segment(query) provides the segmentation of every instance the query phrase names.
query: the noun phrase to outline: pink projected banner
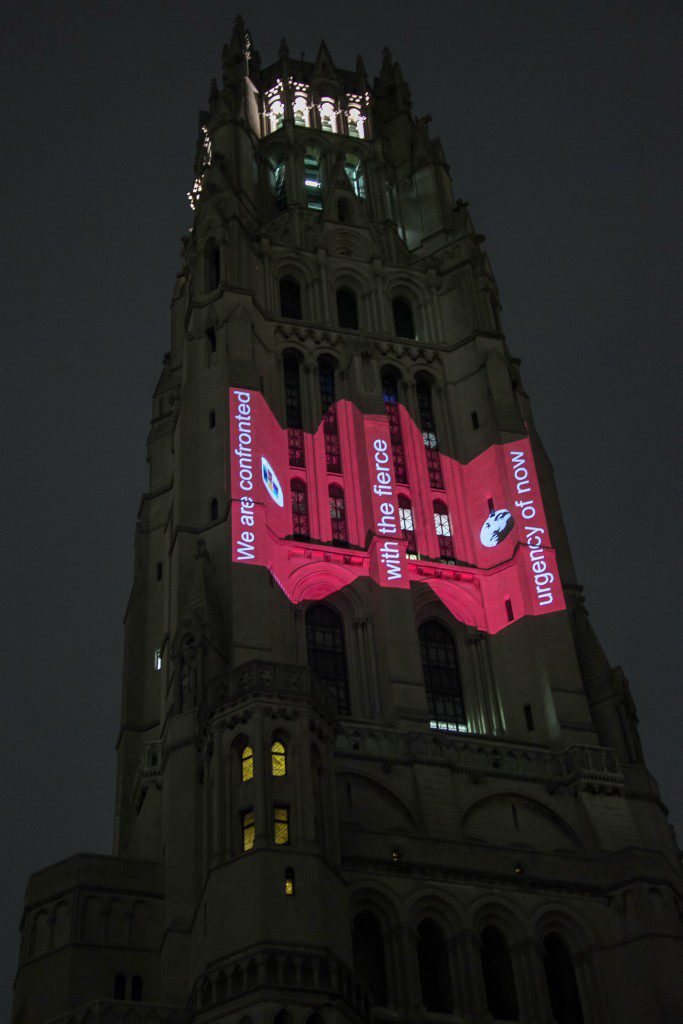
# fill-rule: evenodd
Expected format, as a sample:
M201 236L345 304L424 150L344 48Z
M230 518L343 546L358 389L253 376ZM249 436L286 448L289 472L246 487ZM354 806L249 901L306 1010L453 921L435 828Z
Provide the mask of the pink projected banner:
M409 484L397 483L387 416L363 413L344 399L334 406L341 472L328 472L323 424L314 434L303 434L304 463L297 468L289 465L288 431L281 427L259 391L230 388L229 456L231 505L232 559L238 564L266 566L291 601L320 600L363 576L383 587L406 589L413 583L426 583L458 620L493 634L525 615L539 615L564 609L565 605L529 439L494 445L465 465L439 452L443 489L433 490L429 481L422 433L402 407L400 413ZM435 502L445 510L456 564L441 561L434 520ZM347 543L334 545L330 517L331 493L342 495ZM409 557L399 507L409 508L420 557ZM305 509L305 536L295 536L292 514L292 483L299 489L298 513Z

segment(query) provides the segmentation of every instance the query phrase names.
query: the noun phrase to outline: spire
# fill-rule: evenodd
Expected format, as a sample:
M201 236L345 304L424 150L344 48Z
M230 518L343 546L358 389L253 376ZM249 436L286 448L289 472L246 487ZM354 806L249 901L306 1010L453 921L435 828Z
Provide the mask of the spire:
M289 57L289 48L287 43L285 39L283 38L280 43L278 54L280 60L283 60Z
M325 77L329 77L335 72L335 65L326 43L323 38L320 43L313 71L314 76Z
M405 82L400 66L394 59L389 47L385 47L382 52L382 62L379 74L375 80L374 88L375 111L383 119L388 119L403 111L411 115L412 103L410 90Z
M253 50L251 35L240 13L235 19L231 38L229 43L225 44L222 55L223 71L223 78L225 83L247 76L249 72L250 66L257 66L261 63L257 52Z

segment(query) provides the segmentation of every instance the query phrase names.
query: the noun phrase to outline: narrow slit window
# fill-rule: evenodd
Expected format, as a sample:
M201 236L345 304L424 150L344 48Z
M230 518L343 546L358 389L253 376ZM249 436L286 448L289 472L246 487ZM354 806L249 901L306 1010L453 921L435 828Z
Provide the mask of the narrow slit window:
M163 577L163 562L157 562L156 567L156 580L161 581Z
M273 818L274 826L274 839L275 845L288 845L290 840L289 821L289 808L281 806L275 806Z
M253 809L249 809L242 813L241 819L242 833L242 846L244 852L253 849L255 840L255 813Z
M489 513L493 513L495 510L495 505L493 499L490 497L488 497L487 502Z
M288 868L285 870L284 881L284 892L286 896L295 896L295 873L292 868Z
M419 380L417 385L418 410L426 458L430 487L434 489L443 490L444 486L440 457L440 453L432 402L431 385L427 380Z
M435 502L433 508L435 529L437 537L439 549L439 557L442 562L451 564L455 562L455 557L449 516L447 506L441 502Z
M512 622L514 619L514 612L511 599L505 599L505 608L508 622Z
M471 421L473 429L475 430L479 429L480 424L479 423L479 419L477 411L471 411Z
M211 521L216 521L218 518L218 502L216 498L212 498L210 505L210 517Z
M319 381L321 404L323 416L323 431L326 463L326 467L329 472L341 473L341 457L336 408L335 377L334 365L322 361L319 365Z
M530 732L535 730L535 726L532 708L530 704L526 703L528 704L524 704L524 712L527 730Z
M345 506L345 500L343 491L338 485L331 485L329 488L329 503L332 537L332 544L345 545L348 541L348 535Z
M212 430L215 428L216 422L216 415L214 409L209 409L209 429Z
M214 327L209 327L206 332L206 335L210 354L216 352L216 333Z
M308 539L309 535L309 520L307 498L307 491L305 483L298 479L293 479L291 485L292 527L293 535L301 539Z

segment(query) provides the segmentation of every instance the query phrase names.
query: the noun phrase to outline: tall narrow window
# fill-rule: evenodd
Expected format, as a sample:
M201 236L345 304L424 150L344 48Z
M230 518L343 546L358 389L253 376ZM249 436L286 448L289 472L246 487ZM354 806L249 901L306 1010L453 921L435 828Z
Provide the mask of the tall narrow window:
M453 564L455 559L451 528L448 510L445 504L439 501L434 502L433 509L435 529L439 546L439 556L441 561L448 564Z
M300 366L299 361L294 355L284 357L283 365L284 387L285 393L285 410L288 435L289 465L303 467L305 463L305 456L304 439L302 425L302 409L300 379Z
M319 106L320 114L321 127L323 131L332 132L336 132L337 128L336 123L337 117L333 100L328 97L324 97Z
M273 811L274 841L276 845L288 845L290 840L289 829L289 808L281 806L276 806Z
M248 851L254 848L255 834L255 815L254 810L250 808L242 813L241 817L242 837L242 847L244 851Z
M397 297L392 301L392 308L395 334L401 338L410 339L414 340L416 336L415 331L412 309L410 304L405 298Z
M352 155L348 155L346 159L345 168L345 172L356 196L360 199L366 199L366 189L365 176L362 164L357 156Z
M306 612L306 638L308 663L325 685L336 697L338 711L342 714L349 714L349 702L344 637L342 622L333 610L325 605L314 605Z
M271 746L271 768L273 777L284 777L286 774L286 749L284 744L280 741L274 741Z
M382 375L382 388L384 408L388 419L396 482L404 484L408 482L405 455L400 418L400 410L398 398L398 383L396 375L386 369Z
M349 135L353 137L363 138L365 134L364 125L365 117L362 115L360 107L355 105L349 105L348 114L348 127Z
M241 756L241 773L243 782L250 781L254 776L254 761L253 748L248 745L243 748Z
M299 284L294 278L286 276L280 279L280 311L282 316L298 320L302 319L301 293Z
M434 921L426 919L418 927L417 953L422 1001L426 1010L432 1012L451 1013L453 1004L447 949L443 934L439 926Z
M286 896L295 896L295 873L293 868L286 868L284 878L284 892Z
M584 1017L573 964L570 952L560 936L554 933L547 936L543 944L545 972L553 1017L557 1024L584 1024Z
M348 534L345 507L345 500L343 491L338 485L331 485L329 488L329 503L332 534L332 543L342 545L348 543Z
M216 333L214 327L208 327L206 331L206 335L208 343L210 353L216 353Z
M455 732L467 732L467 723L456 650L454 641L449 632L438 622L432 620L423 624L419 629L419 640L424 680L431 728Z
M214 409L209 409L209 429L211 430L215 429L216 421L216 415Z
M322 174L319 160L316 154L309 151L304 157L304 191L308 209L322 210Z
M416 559L417 553L413 514L410 499L403 495L399 495L399 520L403 539L407 542L406 553L407 557L411 559Z
M323 417L323 428L326 462L327 471L341 473L341 458L336 411L335 390L335 375L334 366L322 360L319 365L319 379L321 402Z
M306 94L302 91L297 91L292 104L293 108L294 122L297 127L309 127L309 109Z
M376 915L368 909L357 914L353 922L352 935L354 971L358 979L371 993L374 1006L387 1007L387 979L384 941L381 925Z
M278 210L285 210L287 206L286 174L286 164L283 156L279 156L271 162L271 184L275 200L275 205Z
M293 479L291 485L292 523L292 531L293 535L302 539L306 539L310 536L309 531L309 521L307 501L307 492L305 483L298 479Z
M216 498L213 498L210 503L210 517L211 521L216 521L218 518L218 502Z
M206 292L214 291L218 286L220 281L220 250L215 241L211 240L207 244L204 251L205 255L205 272Z
M430 383L423 379L418 381L416 389L418 401L418 409L423 440L425 447L426 457L430 487L443 490L443 479L438 441L434 416Z
M336 302L339 327L358 330L359 326L357 300L355 292L349 288L339 288L336 293Z
M141 1001L143 994L143 981L141 976L137 975L132 977L131 986L131 1001Z
M492 1017L496 1020L519 1021L519 1011L514 976L507 941L501 932L493 926L488 926L481 932L481 958L487 1004Z

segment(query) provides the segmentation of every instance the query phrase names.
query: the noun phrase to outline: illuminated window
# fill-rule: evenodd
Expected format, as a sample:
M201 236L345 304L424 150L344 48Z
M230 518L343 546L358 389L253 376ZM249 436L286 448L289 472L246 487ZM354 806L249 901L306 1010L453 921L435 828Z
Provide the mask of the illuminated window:
M328 606L320 604L310 607L306 614L306 639L308 664L326 686L336 697L338 711L342 714L349 714L349 705L347 675L343 627L340 619Z
M205 290L208 292L215 290L218 286L220 281L220 251L218 246L215 241L211 240L207 244L204 251L205 261Z
M292 532L294 536L302 538L309 538L309 522L307 502L307 492L305 483L298 479L293 479L291 484L292 526Z
M141 1001L143 994L143 981L141 976L135 974L131 981L131 1001Z
M276 845L288 845L290 840L289 831L289 808L281 806L279 807L274 807L273 819L274 825L274 841Z
M358 138L364 138L365 134L365 130L364 126L365 118L362 114L359 106L354 104L349 106L348 111L348 127L349 135Z
M295 873L292 868L288 868L285 870L284 881L284 891L286 896L295 896Z
M319 381L321 402L323 417L323 428L326 462L327 471L341 473L341 457L336 414L335 393L335 375L334 366L322 360L319 364Z
M284 744L279 741L274 741L271 746L271 755L272 775L276 777L284 777L286 774L286 749Z
M286 421L288 434L289 465L303 467L305 463L304 437L302 427L302 408L300 382L300 368L299 361L294 355L285 357L283 364Z
M366 199L366 189L365 176L362 164L359 158L354 155L347 155L344 169L350 182L356 196L360 199Z
M276 89L272 90L268 96L268 123L270 132L273 132L281 128L284 122L285 107L280 94L281 84L279 81Z
M411 306L407 300L398 296L392 303L392 308L395 334L400 338L413 339L416 337L412 310Z
M433 508L435 529L439 546L439 554L441 562L450 563L454 563L455 558L449 517L447 507L441 502L435 502Z
M161 671L162 667L162 653L160 648L156 648L154 652L154 667L156 671Z
M276 208L281 211L287 207L286 176L286 164L283 156L279 156L271 162L271 184L275 200Z
M418 631L423 672L431 728L447 731L467 732L467 724L456 651L454 640L446 628L436 621L431 620L423 624Z
M255 814L253 809L249 809L242 813L241 817L242 837L242 847L244 851L248 851L254 848L255 834Z
M280 279L279 285L280 295L280 312L283 317L300 320L302 319L301 291L298 283L292 276L285 276Z
M332 543L342 545L348 543L348 535L345 508L345 502L343 490L337 485L331 485L329 488L329 504L332 534Z
M553 1019L560 1024L584 1024L584 1017L571 954L563 939L555 933L550 933L543 942L544 966Z
M309 127L309 107L305 87L298 87L295 92L292 106L293 108L294 122L297 127Z
M213 522L218 519L218 502L216 498L212 498L210 505L210 518Z
M418 380L416 389L417 393L420 424L425 449L429 480L431 488L443 490L443 480L438 442L434 417L431 393L431 384L425 380Z
M422 1002L427 1011L432 1012L451 1013L453 1006L452 992L447 945L441 928L431 918L421 922L417 930L417 954Z
M411 559L417 559L416 539L415 536L413 514L410 501L405 495L399 495L399 521L403 539L407 541L406 556Z
M405 455L400 418L400 411L398 399L398 382L393 372L385 370L382 375L382 388L384 408L389 422L390 436L396 482L404 484L408 482Z
M369 910L363 910L353 919L352 936L352 943L354 971L358 980L371 992L373 1004L380 1007L387 1007L387 978L384 939L380 922L374 913Z
M322 210L322 176L319 159L315 154L309 151L304 157L304 189L307 207L316 210Z
M339 288L336 293L336 301L339 327L359 330L359 324L357 302L356 294L351 288Z
M496 927L488 926L481 933L480 942L481 960L487 1005L492 1017L498 1020L515 1021L519 1020L519 1010L513 969L507 942L502 933Z
M243 748L241 756L241 763L242 781L245 782L254 778L254 760L253 749L248 745Z
M323 131L336 132L337 128L336 124L337 118L333 99L327 97L323 97L319 106L321 126Z

